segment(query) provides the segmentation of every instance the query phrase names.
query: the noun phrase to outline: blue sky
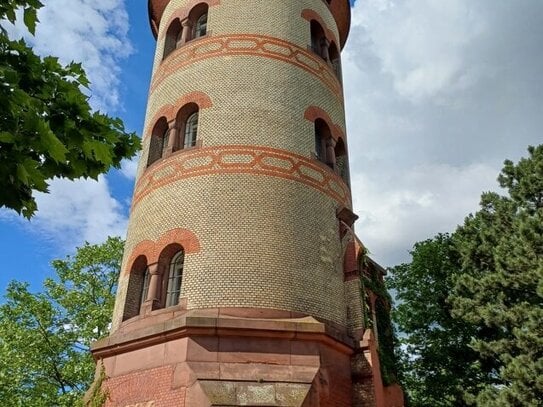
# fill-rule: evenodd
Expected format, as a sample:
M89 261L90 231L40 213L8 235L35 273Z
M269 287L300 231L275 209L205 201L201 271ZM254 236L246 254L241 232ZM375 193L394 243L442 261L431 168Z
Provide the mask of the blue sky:
M62 229L53 231L48 228L35 227L35 220L28 221L7 211L1 211L0 216L0 262L2 269L0 276L0 288L2 293L9 282L14 279L30 282L33 288L39 289L44 278L51 276L52 270L49 263L55 258L62 258L75 251L75 247L84 242L72 236L78 231L67 230L68 239L64 238ZM134 131L141 135L145 114L146 102L155 42L149 27L147 9L145 2L130 1L130 5L125 8L130 23L127 35L133 52L126 58L119 62L119 82L118 89L120 100L118 105L106 109L110 115L122 117L128 131ZM127 216L133 189L133 179L125 176L117 170L113 170L106 176L111 193L122 205L121 212ZM47 7L51 7L51 1L45 3ZM99 243L100 239L92 239L94 243ZM39 29L37 35L41 35Z
M541 46L543 35L543 2L536 0L514 2L503 0L358 0L353 9L353 22L349 40L343 54L343 64L349 145L355 212L360 216L356 231L376 259L386 266L408 260L408 251L414 242L454 229L468 213L476 210L481 191L496 189L495 179L505 158L517 159L523 155L528 145L542 143L543 113L543 54ZM41 23L32 42L38 53L59 55L66 63L73 59L82 61L93 84L91 89L93 106L123 119L127 128L141 135L154 46L148 22L146 1L129 0L47 0L40 16ZM100 243L109 234L124 235L134 179L135 164L124 164L122 171L113 171L99 181L53 182L50 194L38 198L40 209L36 218L29 222L5 210L0 210L0 290L12 279L29 281L36 290L45 276L51 275L50 260L70 254L86 240Z

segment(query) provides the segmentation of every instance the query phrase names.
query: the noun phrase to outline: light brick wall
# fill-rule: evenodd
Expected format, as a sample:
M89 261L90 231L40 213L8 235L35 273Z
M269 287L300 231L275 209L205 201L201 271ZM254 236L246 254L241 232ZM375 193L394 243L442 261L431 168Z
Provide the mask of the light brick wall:
M129 269L128 259L136 245L145 240L156 241L169 230L183 228L192 231L200 241L201 251L186 256L182 293L187 299L188 308L233 307L275 308L306 313L344 325L347 321L342 252L335 213L339 203L329 195L304 183L288 179L238 171L180 179L157 188L145 196L132 209L122 270ZM142 156L138 171L138 179L154 168L146 168L151 131L158 112L190 92L204 92L211 100L213 106L200 110L198 136L203 147L238 144L271 147L309 158L314 149L314 124L304 118L304 112L313 105L328 113L333 123L345 131L344 107L339 82L328 80L328 69L318 57L303 57L315 66L320 76L291 62L258 55L217 55L197 60L173 62L179 49L162 61L165 31L171 15L188 0L172 0L165 11L159 33L154 68L154 80L148 103ZM318 13L329 29L339 38L333 17L322 0L276 1L244 0L224 0L209 9L208 39L221 35L258 34L286 41L306 52L310 41L309 22L301 17L302 10L311 9ZM117 329L121 322L128 284L128 273L120 278L113 328ZM184 153L179 152L164 160L178 160Z
M346 322L341 250L335 213L336 203L327 196L305 185L282 179L255 176L250 174L225 174L186 179L166 186L145 197L132 212L125 251L129 254L135 245L144 240L156 240L168 230L176 228L188 228L198 236L202 248L200 253L186 255L182 295L188 298L188 308L204 308L222 306L277 308L308 313L342 324ZM126 292L126 280L119 288L119 293ZM126 298L120 294L120 302Z
M314 151L314 135L313 124L304 119L304 112L310 106L317 106L329 114L333 122L344 130L344 111L336 96L322 83L305 71L293 65L280 61L251 56L234 56L227 60L220 58L211 58L197 62L167 77L150 95L148 111L149 122L147 128L150 132L154 124L151 121L163 105L175 103L180 97L180 92L187 93L200 90L209 96L213 104L211 108L202 110L199 123L199 137L205 146L228 144L253 144L280 148L308 156L310 151ZM145 137L143 157L148 155L149 137ZM206 73L203 79L202 72Z
M305 48L310 44L309 22L303 19L301 14L304 9L311 9L319 14L329 30L333 32L335 37L339 42L339 34L333 16L323 0L275 0L271 1L253 0L222 0L220 4L212 7L208 16L208 29L214 35L220 35L234 33L261 34L286 40ZM195 3L190 0L171 0L166 8L160 25L154 62L153 72L159 68L163 54L165 33L168 27L168 23L178 10Z
M364 318L361 299L361 287L360 280L357 278L345 282L345 295L347 310L347 326L350 333L353 333L357 330L364 328Z

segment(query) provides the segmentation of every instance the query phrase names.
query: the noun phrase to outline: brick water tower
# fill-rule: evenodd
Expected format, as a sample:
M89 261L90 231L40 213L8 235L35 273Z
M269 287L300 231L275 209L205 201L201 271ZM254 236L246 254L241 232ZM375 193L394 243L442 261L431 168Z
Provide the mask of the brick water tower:
M352 211L340 55L350 27L349 0L149 0L150 23L157 43L140 159L111 333L93 346L93 355L107 378L100 383L107 396L106 406L401 406L401 390L383 385L377 351L374 295L364 289L360 275L370 272L381 277L383 270L364 255L364 248L351 230L356 217Z

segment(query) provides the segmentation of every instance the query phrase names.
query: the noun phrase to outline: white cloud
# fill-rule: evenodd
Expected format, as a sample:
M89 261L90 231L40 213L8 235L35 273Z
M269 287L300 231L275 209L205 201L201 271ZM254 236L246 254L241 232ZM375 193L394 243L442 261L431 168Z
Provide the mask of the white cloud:
M421 0L413 1L395 1L369 0L365 2L359 0L354 10L358 18L355 22L368 30L371 34L371 48L381 59L383 72L391 74L396 91L403 96L415 100L432 97L441 92L448 93L456 89L463 89L472 81L463 66L463 49L484 30L485 22L472 2L458 1Z
M138 155L130 160L126 159L122 160L121 165L120 171L126 178L131 180L135 180L137 172L138 163L141 155L139 153Z
M53 247L59 248L65 251L69 251L87 241L91 243L101 243L109 236L120 236L124 238L127 226L127 209L128 203L124 206L112 196L108 182L104 176L100 176L98 180L84 179L73 181L56 178L50 182L50 193L35 193L38 209L34 216L28 221L11 210L0 208L0 221L16 223L41 240L51 242Z
M124 209L120 203L111 196L108 183L102 175L97 181L91 180L82 180L72 181L56 179L50 183L50 194L37 193L36 198L39 210L31 221L31 226L43 237L47 239L55 239L59 244L72 246L87 241L94 243L103 242L107 236L125 236L127 219Z
M132 46L128 38L129 21L123 0L42 0L44 7L39 10L38 15L39 21L35 36L29 35L24 28L20 17L16 27L9 28L11 34L18 37L24 36L38 54L43 56L52 55L58 57L62 63L66 64L73 61L81 62L91 83L90 102L95 109L109 111L120 108L119 84L120 63L132 53Z
M452 231L468 213L476 210L481 191L499 188L495 180L505 158L516 160L525 154L528 144L540 144L543 125L543 56L540 43L543 36L543 1L533 0L520 2L455 0L357 0L353 9L352 26L348 43L343 55L343 66L354 203L358 215L357 232L377 259L387 266L407 259L407 253L414 242L431 237L436 233Z
M377 261L381 261L387 266L408 260L408 251L414 242L431 237L437 233L451 231L462 222L467 214L476 211L481 192L485 190L495 189L496 169L483 164L464 167L454 167L444 164L436 164L411 168L406 172L396 174L388 173L380 175L372 174L356 174L353 178L355 211L360 217L357 223L357 231Z
M46 0L45 7L40 10L39 18L42 23L38 25L35 41L35 50L42 54L51 54L59 57L63 62L81 61L89 76L92 92L91 103L95 108L107 111L119 107L118 77L120 72L119 63L133 51L127 36L129 27L128 16L124 4L124 0Z
M91 83L90 90L90 103L93 108L110 112L122 108L119 93L120 63L130 55L132 47L128 37L129 22L124 0L42 0L44 7L39 10L38 16L39 20L35 37L29 35L19 19L16 27L8 27L11 35L18 37L23 36L39 55L45 56L50 55L58 57L62 63L66 64L72 61L81 62ZM80 179L74 182L66 180L55 179L50 182L50 194L36 193L38 211L30 223L8 211L1 211L0 216L5 221L15 221L27 226L31 232L38 233L41 238L52 241L56 245L71 249L85 241L96 243L104 241L108 235L125 235L127 219L126 208L113 196L106 178L102 175L98 181ZM127 161L122 171L126 176L131 177L133 163Z

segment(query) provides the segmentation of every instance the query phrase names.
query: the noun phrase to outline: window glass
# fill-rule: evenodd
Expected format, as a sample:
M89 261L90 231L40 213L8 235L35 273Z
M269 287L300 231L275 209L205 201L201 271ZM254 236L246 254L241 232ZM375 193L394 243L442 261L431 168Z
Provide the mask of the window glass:
M195 27L194 34L194 38L198 38L206 35L207 29L207 13L205 13L200 16L196 22Z
M151 136L149 147L147 166L151 165L156 161L163 157L165 148L167 147L168 141L167 142L168 134L168 125L167 121L165 117L161 117L154 126Z
M326 155L325 144L326 140L329 135L329 131L327 131L327 126L321 119L316 120L314 125L315 139L315 153L317 157L320 161L325 162L326 160Z
M337 77L341 80L341 69L340 56L337 48L334 42L331 42L328 53L329 53L329 58L332 65L332 67Z
M324 31L320 24L316 20L311 20L310 25L311 43L311 47L312 51L323 58L326 56L323 54L323 46L322 44L326 37L325 36Z
M142 289L140 301L140 304L143 304L147 298L149 287L150 278L150 274L148 268L145 269L143 280Z
M316 128L315 135L315 151L316 155L319 160L324 161L323 157L322 136L318 128Z
M173 257L170 266L168 281L166 302L166 306L168 307L176 305L179 303L179 299L181 288L183 270L184 256L184 252L180 251Z
M163 55L163 59L167 57L171 53L178 47L178 42L181 37L182 27L179 20L175 19L168 28L166 33L164 49Z
M195 112L188 117L186 123L185 127L184 144L184 148L192 147L196 145L196 141L198 124L198 112Z
M162 150L161 148L162 153L161 156L164 157L167 149L168 145L170 130L168 129L166 129L162 137Z
M181 45L183 44L180 44L182 37L182 32L183 34L182 30L179 30L178 34L177 32L176 41L176 48L177 48Z

